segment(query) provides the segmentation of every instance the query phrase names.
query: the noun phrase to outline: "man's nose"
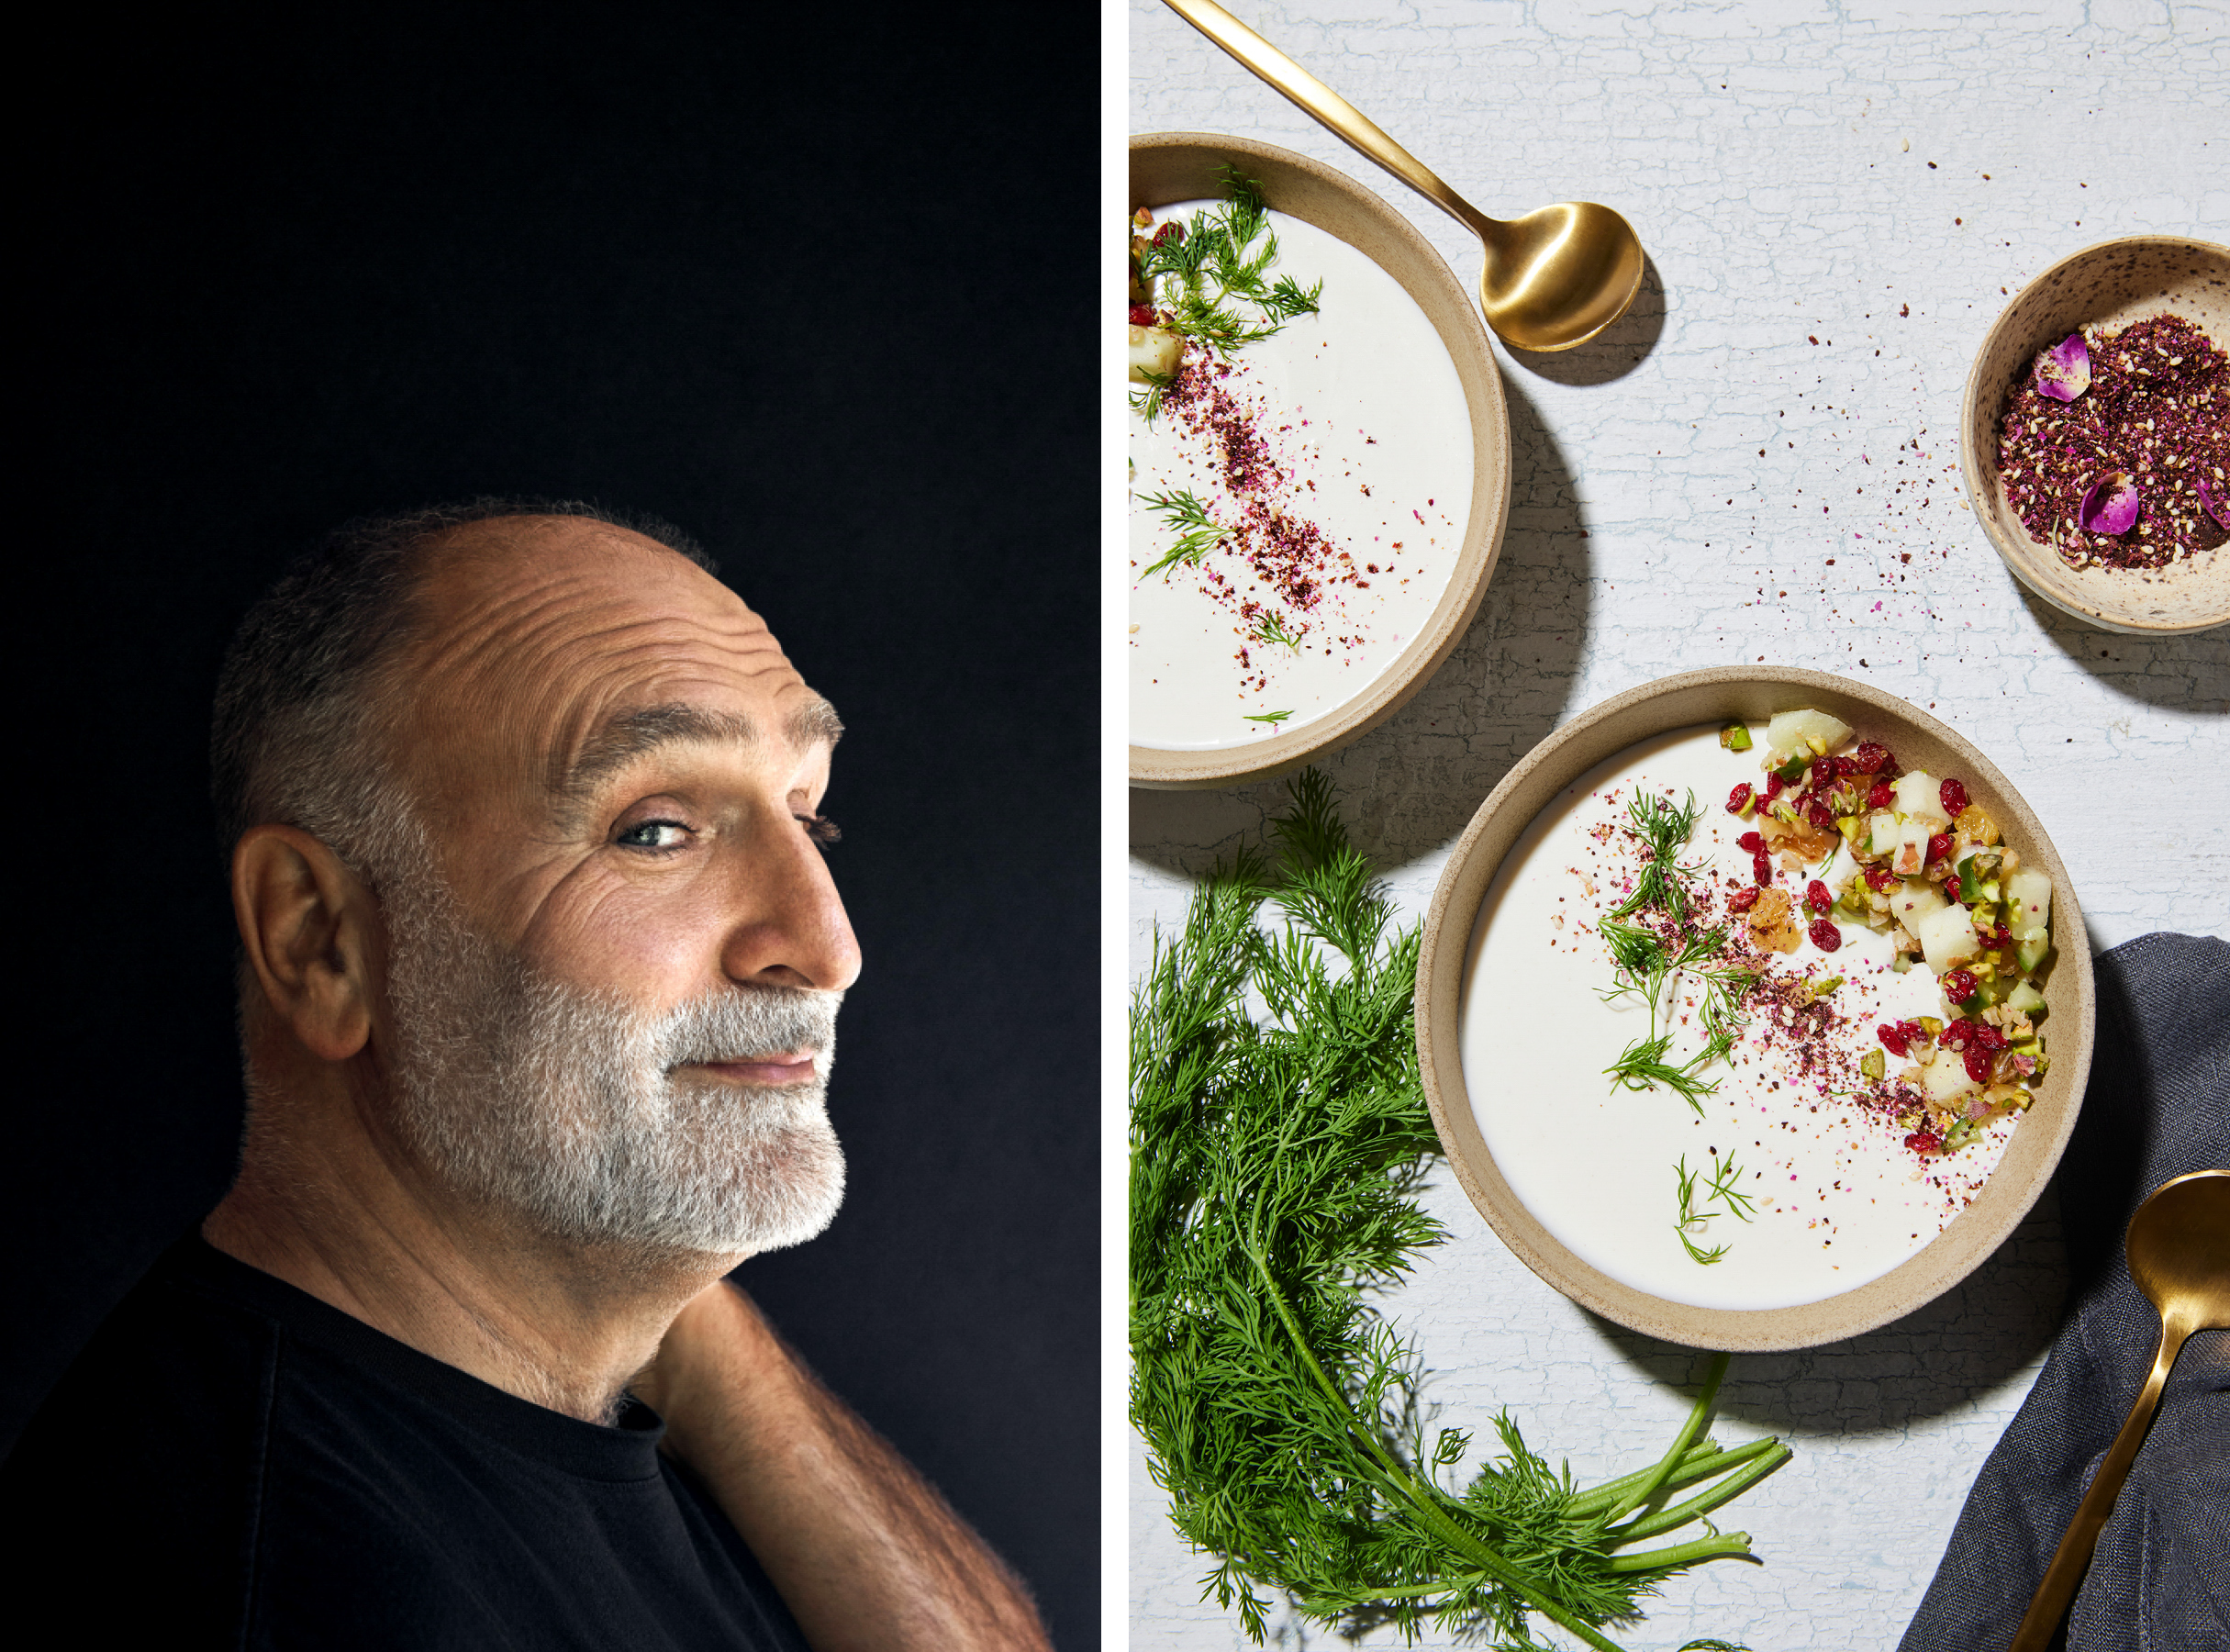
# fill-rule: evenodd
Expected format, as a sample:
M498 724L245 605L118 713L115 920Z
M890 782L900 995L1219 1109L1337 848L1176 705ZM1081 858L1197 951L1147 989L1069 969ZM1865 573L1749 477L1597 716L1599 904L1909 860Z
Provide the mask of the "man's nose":
M833 990L849 988L859 974L861 960L857 942L820 849L793 820L786 818L739 855L735 870L734 921L726 935L721 962L725 975L740 982Z

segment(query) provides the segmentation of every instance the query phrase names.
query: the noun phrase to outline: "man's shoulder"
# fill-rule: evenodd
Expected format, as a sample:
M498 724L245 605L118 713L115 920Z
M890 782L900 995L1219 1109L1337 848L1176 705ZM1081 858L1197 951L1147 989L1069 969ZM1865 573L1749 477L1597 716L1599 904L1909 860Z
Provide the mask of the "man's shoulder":
M251 1307L201 1286L179 1262L189 1241L169 1250L111 1312L30 1420L0 1472L0 1515L9 1527L6 1541L28 1575L63 1584L103 1575L108 1589L175 1591L191 1619L239 1613L245 1585L257 1483L268 1426L280 1338L277 1326ZM131 1557L128 1581L117 1569L122 1557Z
M794 1646L794 1627L731 1527L655 1457L656 1431L597 1429L503 1395L194 1240L172 1247L115 1309L32 1420L0 1474L0 1538L24 1570L88 1604L88 1624L167 1626L168 1644L471 1646L637 1644L686 1645Z

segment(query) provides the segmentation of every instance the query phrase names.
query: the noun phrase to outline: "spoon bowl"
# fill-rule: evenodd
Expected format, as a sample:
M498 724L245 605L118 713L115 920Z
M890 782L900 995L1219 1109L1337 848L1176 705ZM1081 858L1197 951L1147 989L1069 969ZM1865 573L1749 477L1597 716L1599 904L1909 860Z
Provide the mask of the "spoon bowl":
M1644 275L1644 254L1638 239L1621 215L1594 202L1554 204L1504 223L1486 218L1476 224L1489 252L1478 284L1479 303L1489 328L1513 347L1541 353L1573 348L1610 326L1632 305Z
M1481 309L1489 327L1512 347L1540 353L1570 349L1596 335L1623 314L1638 293L1644 271L1643 249L1630 224L1611 208L1587 202L1559 203L1507 221L1481 214L1359 111L1212 0L1165 0L1180 17L1348 144L1414 188L1480 237L1486 252L1477 291Z
M2210 1168L2174 1178L2159 1187L2139 1208L2127 1232L2126 1255L2132 1278L2163 1319L2161 1335L2152 1367L2121 1431L2107 1452L2056 1552L2014 1637L2010 1652L2045 1652L2085 1573L2099 1537L2143 1440L2179 1350L2192 1331L2230 1328L2230 1170Z

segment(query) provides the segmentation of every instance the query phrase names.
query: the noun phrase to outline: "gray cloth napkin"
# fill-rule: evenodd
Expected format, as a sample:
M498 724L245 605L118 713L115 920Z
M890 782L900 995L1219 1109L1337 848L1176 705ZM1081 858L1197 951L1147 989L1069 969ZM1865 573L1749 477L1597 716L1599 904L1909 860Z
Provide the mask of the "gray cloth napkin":
M2094 1057L2079 1120L2056 1178L2071 1269L2071 1311L2031 1392L1981 1470L1899 1652L2004 1652L2098 1465L2127 1415L2156 1353L2160 1320L2127 1273L2123 1236L2137 1205L2164 1180L2198 1169L2230 1166L2230 945L2220 940L2156 932L2118 947L2097 959L2098 1021ZM2202 1652L2230 1648L2230 1332L2200 1332L2187 1341L2064 1627L2069 1652Z

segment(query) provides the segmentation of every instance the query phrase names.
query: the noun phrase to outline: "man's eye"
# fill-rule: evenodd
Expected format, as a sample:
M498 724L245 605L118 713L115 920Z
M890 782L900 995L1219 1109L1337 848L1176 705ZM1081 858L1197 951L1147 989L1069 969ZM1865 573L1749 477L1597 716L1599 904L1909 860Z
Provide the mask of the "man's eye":
M841 841L842 833L840 827L831 820L817 814L802 814L795 817L805 828L808 836L824 849Z
M687 829L679 822L658 820L641 822L622 830L616 840L620 846L658 851L668 851L680 847Z

